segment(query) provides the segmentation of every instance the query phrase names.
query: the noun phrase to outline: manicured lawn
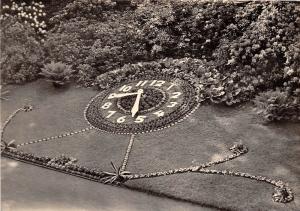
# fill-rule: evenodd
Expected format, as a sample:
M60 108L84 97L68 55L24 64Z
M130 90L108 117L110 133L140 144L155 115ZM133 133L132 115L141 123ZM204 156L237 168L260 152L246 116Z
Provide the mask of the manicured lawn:
M180 211L184 210L189 211L210 211L215 209L205 208L200 208L196 205L154 196L147 194L121 188L96 183L79 178L73 177L53 171L4 158L1 163L2 175L2 197L1 210L8 211L38 211L42 210L49 211L64 211L68 210L77 211L81 211L85 210L92 211L114 211L118 210L127 211L138 211L142 210L151 211L154 209L160 211L169 210Z
M217 166L218 169L230 169L282 180L288 183L295 193L295 200L286 204L272 202L273 187L267 184L236 177L192 173L129 181L125 184L130 188L138 189L164 195L197 203L206 207L234 210L298 210L300 206L300 168L299 164L300 154L300 125L289 123L274 123L264 126L252 110L252 106L248 104L243 106L230 108L219 106L202 106L190 117L176 126L157 132L137 136L129 160L127 170L133 173L144 173L197 165L211 160L215 160L230 154L229 148L236 142L240 141L249 148L249 152L245 155L227 163ZM10 100L1 102L2 123L9 114L26 103L31 103L34 107L32 112L19 114L6 129L5 140L15 139L18 144L31 140L89 127L82 114L88 101L98 92L91 89L71 87L65 90L58 90L41 80L22 86L13 86L7 87L10 91ZM22 150L40 155L56 156L64 154L77 158L79 163L86 166L99 168L106 171L112 171L110 164L111 160L117 165L121 164L130 137L125 135L113 135L94 130L83 134L47 142L25 146ZM40 169L36 171L29 164L28 167L32 173L27 173L28 177L26 181L44 180L46 184L55 175L48 170ZM9 179L4 178L3 195L10 192ZM78 185L84 187L88 182L80 182L78 178L70 176L64 176L69 181L78 181ZM102 184L90 182L94 188L98 186L102 188ZM59 187L62 181L57 181L56 191L60 191ZM68 190L64 189L64 193L73 192L72 187ZM22 172L15 171L21 176L13 175L22 178ZM50 182L55 186L55 180ZM49 189L50 195L54 193ZM5 176L9 176L8 171Z

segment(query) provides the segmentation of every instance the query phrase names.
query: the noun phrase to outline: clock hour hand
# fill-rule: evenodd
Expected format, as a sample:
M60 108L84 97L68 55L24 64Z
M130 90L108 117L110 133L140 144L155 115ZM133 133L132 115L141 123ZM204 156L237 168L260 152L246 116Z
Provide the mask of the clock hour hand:
M108 96L108 99L119 98L133 95L137 95L138 93L139 92L135 92L133 93L121 93L119 94L113 93Z
M141 96L143 93L143 89L139 89L138 92L135 102L131 110L132 116L133 118L139 110L139 107Z

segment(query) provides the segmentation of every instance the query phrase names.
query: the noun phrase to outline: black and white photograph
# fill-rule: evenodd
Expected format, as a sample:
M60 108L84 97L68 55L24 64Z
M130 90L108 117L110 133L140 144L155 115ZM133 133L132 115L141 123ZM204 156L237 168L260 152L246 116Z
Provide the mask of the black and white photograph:
M300 211L300 1L194 0L0 0L0 39L1 181L1 211Z

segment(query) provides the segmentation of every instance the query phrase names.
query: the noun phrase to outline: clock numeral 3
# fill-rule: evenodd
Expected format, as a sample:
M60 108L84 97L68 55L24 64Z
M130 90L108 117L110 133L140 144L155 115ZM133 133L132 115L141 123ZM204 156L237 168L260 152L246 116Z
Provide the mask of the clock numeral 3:
M154 114L158 117L160 117L164 116L164 111L160 110L159 111L152 113Z
M144 122L144 121L147 116L137 116L137 117L134 122L136 123L140 123Z
M119 117L117 120L117 123L121 123L125 122L126 118L126 116L121 116L123 117Z
M183 93L179 92L173 92L171 97L169 98L177 98Z
M104 109L108 109L112 104L111 102L107 102L100 108Z
M167 107L171 108L176 106L178 103L176 102L170 102L170 105L167 105Z

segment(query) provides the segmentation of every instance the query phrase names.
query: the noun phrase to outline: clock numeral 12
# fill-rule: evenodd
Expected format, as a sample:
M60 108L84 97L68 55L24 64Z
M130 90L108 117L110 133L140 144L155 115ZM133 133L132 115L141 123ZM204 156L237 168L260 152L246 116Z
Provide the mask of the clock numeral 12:
M166 81L160 80L153 80L150 84L149 86L154 86L161 87L165 82Z

